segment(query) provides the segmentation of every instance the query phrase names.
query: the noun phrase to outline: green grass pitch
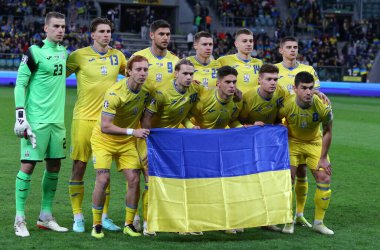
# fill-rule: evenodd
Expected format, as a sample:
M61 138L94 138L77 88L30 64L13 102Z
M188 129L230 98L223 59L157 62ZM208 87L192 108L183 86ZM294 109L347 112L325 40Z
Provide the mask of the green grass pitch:
M19 168L19 141L13 133L14 117L14 107L13 88L2 87L0 91L1 116L0 121L0 168L0 213L2 225L0 229L0 240L2 249L88 249L92 248L103 249L197 249L299 249L303 248L314 249L378 249L380 245L378 238L380 234L380 209L379 202L380 186L377 182L380 178L379 160L380 150L380 98L331 97L334 113L333 141L330 152L333 168L331 203L324 222L335 231L335 235L330 237L318 234L307 228L297 227L294 235L268 232L257 228L247 229L245 233L237 235L226 235L220 232L208 232L203 236L182 236L175 234L163 233L154 238L143 237L131 238L120 233L106 232L106 237L100 241L90 237L91 219L91 196L94 183L94 173L91 164L88 168L85 179L86 186L84 203L87 231L83 235L72 232L62 234L38 229L35 225L39 213L41 194L41 178L44 167L41 163L37 165L32 178L31 192L26 205L26 216L31 237L19 238L14 235L13 226L15 209L14 192L15 178ZM60 224L71 229L72 225L72 217L67 185L71 171L71 161L68 157L63 163L54 208L54 214ZM124 218L124 202L125 182L121 174L112 170L110 216L117 224L122 225ZM75 89L67 89L67 100L66 119L68 146L70 142L70 126L73 106L76 98ZM310 187L305 216L311 223L313 216L314 180L309 173Z

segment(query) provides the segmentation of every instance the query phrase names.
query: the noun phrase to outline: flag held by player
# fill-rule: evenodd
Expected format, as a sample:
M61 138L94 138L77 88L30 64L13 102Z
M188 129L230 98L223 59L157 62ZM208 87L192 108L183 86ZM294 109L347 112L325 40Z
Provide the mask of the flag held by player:
M150 231L179 232L188 232L242 228L288 223L292 221L291 208L291 180L290 176L287 131L284 126L267 126L244 129L205 130L165 129L153 129L148 139L148 151L150 183L149 190L148 226Z

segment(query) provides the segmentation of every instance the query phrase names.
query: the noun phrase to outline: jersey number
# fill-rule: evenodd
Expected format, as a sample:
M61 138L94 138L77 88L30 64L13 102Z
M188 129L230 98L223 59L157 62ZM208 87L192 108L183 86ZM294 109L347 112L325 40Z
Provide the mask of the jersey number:
M118 59L117 55L112 55L109 57L111 65L118 65Z
M62 75L62 64L57 64L59 65L54 65L54 69L53 74L55 76Z
M190 104L195 103L197 100L197 93L195 93L189 96L190 102Z

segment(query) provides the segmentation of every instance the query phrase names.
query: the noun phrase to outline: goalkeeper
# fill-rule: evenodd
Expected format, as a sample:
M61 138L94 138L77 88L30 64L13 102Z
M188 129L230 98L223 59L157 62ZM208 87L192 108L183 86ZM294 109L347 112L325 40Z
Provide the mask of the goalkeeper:
M66 90L66 65L67 53L65 47L59 44L63 39L65 31L65 15L55 12L49 12L45 18L44 30L46 34L46 39L30 47L24 56L18 70L15 90L16 120L14 130L16 135L21 138L21 167L17 175L15 196L16 200L16 215L14 227L16 235L22 237L30 236L26 226L24 209L30 188L31 176L37 162L46 161L46 169L43 174L42 185L42 201L40 215L36 225L40 228L60 232L67 232L67 228L59 226L52 215L52 205L58 182L58 175L61 165L61 159L65 158L66 141L64 119L65 96Z

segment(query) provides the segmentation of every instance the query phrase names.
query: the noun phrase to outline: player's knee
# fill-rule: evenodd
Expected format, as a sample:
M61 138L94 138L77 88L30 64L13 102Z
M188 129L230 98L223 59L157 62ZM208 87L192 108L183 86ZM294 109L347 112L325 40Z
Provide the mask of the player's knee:
M61 165L61 160L59 159L48 159L50 160L46 160L46 168L48 172L57 173L60 171Z
M316 180L317 182L330 183L331 179L331 177L324 171L317 171L316 174L317 172L316 176Z
M307 165L305 164L300 164L297 168L296 172L296 176L302 178L306 177L307 175Z
M128 178L128 188L137 188L139 186L140 182L140 177L138 176L132 176L134 177Z
M86 170L86 167L87 163L77 160L76 160L73 162L72 175L71 179L74 180L82 180Z

